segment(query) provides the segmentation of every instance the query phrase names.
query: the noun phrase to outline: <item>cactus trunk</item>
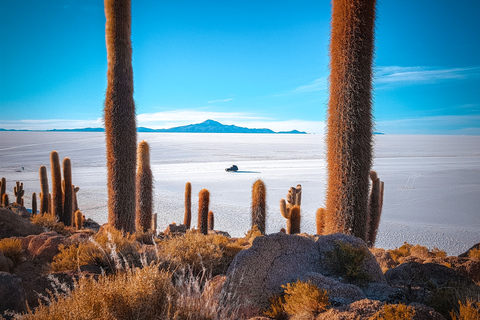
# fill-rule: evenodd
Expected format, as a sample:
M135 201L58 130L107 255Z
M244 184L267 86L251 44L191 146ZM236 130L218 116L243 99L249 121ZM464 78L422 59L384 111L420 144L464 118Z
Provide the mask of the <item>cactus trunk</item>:
M49 190L47 173L47 169L46 167L42 165L39 170L41 188L40 199L40 213L44 213L49 212Z
M381 216L383 201L383 190L384 184L378 177L375 171L372 171L370 176L372 183L369 201L369 226L367 244L372 248L375 244L376 238L378 231Z
M287 221L287 234L295 234L300 233L301 216L300 211L300 207L298 206L294 206L293 208L292 206L290 213L290 217Z
M106 32L107 59L108 61L107 86L104 115L107 154L108 196L108 223L112 226L125 232L135 232L135 211L136 131L135 108L133 97L133 79L131 38L131 4L129 0L105 0Z
M5 195L6 193L6 178L4 177L2 177L0 184L0 204L4 205L3 204L3 201L2 201L4 193Z
M207 226L208 230L212 230L213 232L214 228L214 215L213 211L209 211L208 214L208 219Z
M136 208L136 230L146 232L152 228L153 188L153 177L150 165L150 155L149 146L146 141L141 141L138 148L138 162L136 188L137 193L136 198L137 203Z
M52 179L52 210L55 216L58 217L59 221L63 222L63 198L62 187L61 170L59 156L57 151L52 151L50 155L50 160Z
M256 225L261 234L264 235L266 230L266 189L265 185L262 180L257 180L254 184L252 188L252 208L251 206L252 214L252 219L251 223L252 227Z
M323 208L319 208L316 213L316 231L317 235L322 235L324 234L325 224L325 209Z
M187 182L185 188L185 207L184 220L183 224L188 228L186 229L190 229L191 225L191 183L189 182Z
M374 43L375 0L333 0L330 51L330 93L328 107L326 143L327 143L327 171L326 216L325 223L326 233L340 232L357 236L365 240L367 231L369 180L368 178L372 160L372 63Z
M67 156L63 161L64 192L63 211L63 217L59 220L67 226L72 226L73 221L72 216L73 218L73 191L72 178L71 161Z
M33 215L37 214L37 199L35 191L33 194L32 192L32 213Z
M209 201L209 191L206 189L202 189L199 194L199 202L198 223L198 228L202 234L207 235L208 233L208 223Z

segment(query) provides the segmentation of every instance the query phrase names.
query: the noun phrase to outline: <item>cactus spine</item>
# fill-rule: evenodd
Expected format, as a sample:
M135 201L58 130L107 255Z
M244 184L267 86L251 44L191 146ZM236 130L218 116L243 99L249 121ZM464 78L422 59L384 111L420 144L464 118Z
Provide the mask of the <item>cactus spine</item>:
M149 146L146 141L141 141L138 148L138 152L137 165L138 163L136 182L136 193L137 191L136 200L137 201L136 208L136 230L145 232L152 228L152 219L153 197L153 177L150 165L150 155Z
M202 234L207 235L208 233L208 222L209 200L209 191L206 189L202 189L199 194L199 202L198 223L198 228Z
M130 0L105 0L106 34L107 58L108 62L107 81L107 86L104 115L107 154L108 198L108 223L117 229L133 233L135 229L135 202L136 194L135 190L136 166L136 133L135 106L133 98L133 79L131 37L131 5Z
M208 214L208 219L207 226L208 230L212 230L213 232L214 228L214 215L213 211L209 211Z
M191 225L191 183L189 182L187 182L185 186L185 207L184 220L183 224L188 228L186 229L190 229Z
M18 181L16 181L16 185L14 188L14 194L16 198L15 202L20 205L23 206L24 204L23 197L25 192L23 188L23 183L21 183Z
M266 189L265 185L263 181L259 179L253 184L252 191L252 205L251 209L252 219L251 221L252 229L255 224L256 225L261 234L264 235L266 230Z
M76 230L81 230L83 226L83 222L84 220L82 212L79 210L77 210L74 214L74 222Z
M50 212L49 209L49 190L47 173L47 169L46 167L42 165L39 170L40 180L41 191L40 194L40 213Z
M59 156L57 151L52 151L50 155L50 161L52 176L52 210L55 216L58 217L59 221L64 223L66 225L64 220L63 211L63 201L62 184L60 163Z
M2 177L0 184L0 201L3 206L3 195L6 194L6 178L4 177Z
M328 108L326 141L327 147L327 172L328 176L326 198L326 233L340 232L354 235L366 240L368 211L369 175L372 159L372 113L371 109L372 73L372 62L374 42L375 0L333 0L332 13L330 51L330 90Z
M317 235L322 235L324 234L325 224L325 209L323 208L319 208L316 213L316 231Z
M37 199L35 191L33 194L32 192L32 213L33 215L37 214Z
M71 161L67 156L63 161L63 178L64 176L63 185L63 194L64 198L63 203L63 219L59 219L67 226L72 226L73 223L72 218L74 213L73 210L73 191L72 178Z
M379 226L381 216L383 201L383 195L384 183L379 179L377 174L375 171L371 171L370 176L372 183L369 201L369 226L367 243L372 247L375 245L376 238Z

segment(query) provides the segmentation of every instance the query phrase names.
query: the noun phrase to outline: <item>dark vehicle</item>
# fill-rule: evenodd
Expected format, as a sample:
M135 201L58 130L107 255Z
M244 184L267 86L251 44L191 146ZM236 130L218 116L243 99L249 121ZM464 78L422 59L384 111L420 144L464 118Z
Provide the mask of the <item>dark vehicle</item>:
M228 172L234 172L238 171L238 167L235 165L233 165L229 168L224 169Z

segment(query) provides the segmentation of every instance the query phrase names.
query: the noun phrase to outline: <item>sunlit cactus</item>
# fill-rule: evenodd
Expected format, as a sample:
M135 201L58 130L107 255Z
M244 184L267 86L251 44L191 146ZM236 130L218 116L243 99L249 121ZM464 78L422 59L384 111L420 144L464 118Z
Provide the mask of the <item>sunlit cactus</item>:
M150 152L148 143L145 141L141 141L138 148L137 169L136 191L137 193L136 199L137 203L136 208L136 230L146 232L152 228L153 195L153 177L150 165Z
M105 0L106 32L107 60L108 60L107 87L104 112L107 158L108 214L108 223L116 229L131 233L135 232L135 202L136 195L135 191L136 161L136 130L135 107L133 96L133 79L131 37L131 5L130 0Z
M188 228L186 229L190 229L191 225L191 183L189 182L187 182L185 186L185 207L184 220L183 224Z
M59 156L57 151L52 151L50 155L50 162L52 178L52 195L51 193L52 201L52 211L55 216L58 217L59 221L65 223L63 220L63 201L62 184L60 163Z
M41 191L40 194L40 213L44 213L49 212L49 190L47 173L47 169L46 167L42 165L39 170L40 182Z
M325 229L327 234L339 232L354 235L366 240L368 211L369 175L372 159L372 62L374 47L375 0L333 0L332 13L330 51L330 90L328 107L326 143L327 147L327 183Z
M252 208L251 206L252 214L251 223L252 227L256 225L261 234L265 235L266 227L266 189L265 185L263 181L259 179L254 184L252 188Z
M33 193L32 194L32 213L33 215L37 214L37 197L35 192Z
M73 212L75 212L79 210L77 194L80 189L78 186L72 185L73 195Z
M214 215L213 211L209 211L208 214L208 220L207 225L208 230L214 230Z
M16 181L16 185L14 188L15 202L20 205L23 206L24 204L23 197L25 193L24 189L23 188L23 183L21 183L18 181Z
M287 234L295 234L300 233L300 226L301 220L300 207L296 205L291 208L290 213L290 217L287 221Z
M67 156L63 161L63 178L64 176L63 185L63 198L64 196L63 205L63 213L62 211L63 216L61 217L60 222L63 222L65 226L72 226L73 220L72 222L73 212L73 193L72 176L72 172L71 161Z
M4 195L3 193L2 199L2 203L4 207L6 207L10 205L9 198L7 193L5 193Z
M3 198L3 195L6 194L6 178L4 177L3 176L0 182L0 201L3 206L3 202L1 202Z
M74 223L76 230L81 230L83 228L83 224L84 220L82 212L80 210L76 210L74 214Z
M200 231L201 234L207 235L208 233L208 223L209 201L209 191L206 189L202 189L199 194L198 222L197 227Z
M324 234L325 224L325 209L323 208L319 208L316 213L316 234L318 235L322 235Z

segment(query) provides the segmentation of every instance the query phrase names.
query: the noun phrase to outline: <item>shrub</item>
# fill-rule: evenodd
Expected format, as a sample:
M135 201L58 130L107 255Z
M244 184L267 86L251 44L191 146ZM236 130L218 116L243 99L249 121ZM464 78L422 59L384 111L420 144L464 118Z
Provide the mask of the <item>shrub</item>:
M327 257L327 262L335 274L343 278L348 283L352 283L360 285L363 285L370 280L370 276L362 270L363 262L368 253L368 249L365 247L356 248L347 243L337 240L336 245L333 251L327 252L326 259Z
M284 309L284 304L285 302L282 294L277 296L274 296L270 298L270 305L269 309L266 310L262 313L267 316L274 319L288 319L288 317Z
M470 250L470 251L468 255L469 258L473 260L480 261L480 249L474 249Z
M459 311L460 312L456 313L453 311L450 312L450 316L452 317L452 320L476 320L480 319L480 302L471 300L467 300L464 305L460 300L459 303Z
M53 212L51 213L45 212L30 216L30 219L32 223L38 226L46 228L50 231L54 231L58 233L67 237L72 235L74 233L74 229L70 227L66 227L63 223L58 221L58 219Z
M18 264L22 261L22 248L21 241L20 239L12 238L5 238L1 240L0 241L0 251L2 251L5 257L10 258L16 266Z
M400 259L405 257L410 256L410 247L411 249L412 245L406 242L403 243L405 244L400 247L390 251L390 254L393 260L397 263L401 263Z
M391 305L385 304L384 308L371 317L369 320L410 320L414 318L415 312L412 307L404 305L400 303L396 305Z
M329 303L328 294L326 290L320 289L309 281L308 282L296 281L298 282L286 284L288 286L283 286L285 294L285 299L284 310L290 315L316 315L327 310Z

